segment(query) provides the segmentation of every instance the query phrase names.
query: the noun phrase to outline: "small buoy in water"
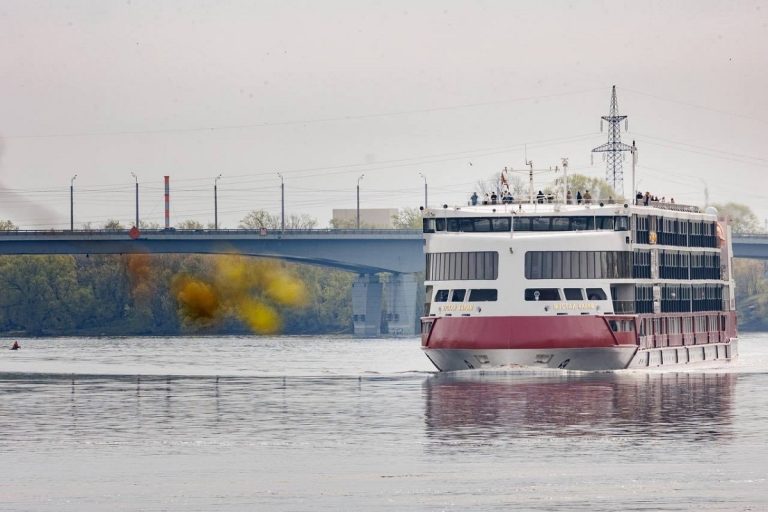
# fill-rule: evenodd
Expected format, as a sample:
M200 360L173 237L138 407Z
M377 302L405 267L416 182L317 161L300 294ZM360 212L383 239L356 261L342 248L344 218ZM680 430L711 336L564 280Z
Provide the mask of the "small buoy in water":
M18 342L18 341L15 340L12 345L10 349L11 350L18 350L21 348Z

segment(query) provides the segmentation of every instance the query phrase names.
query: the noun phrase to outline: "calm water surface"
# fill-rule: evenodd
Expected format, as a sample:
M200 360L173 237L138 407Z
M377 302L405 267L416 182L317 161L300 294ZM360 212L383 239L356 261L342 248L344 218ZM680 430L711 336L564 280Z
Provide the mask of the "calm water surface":
M742 334L740 361L718 367L672 372L462 372L437 375L419 349L418 340L361 340L350 338L279 337L275 338L61 339L21 340L21 351L0 350L0 510L504 510L768 510L768 333Z

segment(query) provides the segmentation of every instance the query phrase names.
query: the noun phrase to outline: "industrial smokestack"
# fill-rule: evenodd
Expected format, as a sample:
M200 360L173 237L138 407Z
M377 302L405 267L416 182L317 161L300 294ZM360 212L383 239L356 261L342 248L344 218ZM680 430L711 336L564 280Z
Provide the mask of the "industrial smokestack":
M164 198L165 200L165 227L167 230L170 226L169 203L169 193L170 195L169 186L169 176L164 176L165 192Z

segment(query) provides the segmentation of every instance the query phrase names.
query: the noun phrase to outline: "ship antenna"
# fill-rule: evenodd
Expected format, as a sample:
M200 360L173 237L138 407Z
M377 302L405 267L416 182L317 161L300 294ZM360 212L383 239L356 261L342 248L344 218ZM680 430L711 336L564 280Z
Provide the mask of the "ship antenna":
M530 167L529 174L529 203L532 204L534 203L534 196L533 173L533 162L528 160L526 154L526 160L525 164Z
M612 89L610 108L609 115L601 117L601 127L604 120L608 123L608 142L593 149L592 153L599 152L606 153L605 157L607 162L606 171L606 180L612 185L615 193L623 195L623 184L622 153L626 151L632 151L632 147L621 142L621 123L627 119L627 116L623 116L619 114L615 84ZM625 121L625 130L628 125ZM636 191L632 191L633 196Z

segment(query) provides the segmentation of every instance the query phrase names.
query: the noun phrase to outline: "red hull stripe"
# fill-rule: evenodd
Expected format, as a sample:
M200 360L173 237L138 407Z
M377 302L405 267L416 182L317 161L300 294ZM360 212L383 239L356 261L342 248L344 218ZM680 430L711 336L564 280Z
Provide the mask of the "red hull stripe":
M614 347L620 344L603 316L517 316L515 317L441 317L433 318L433 326L423 345L428 348L437 349L535 349Z

